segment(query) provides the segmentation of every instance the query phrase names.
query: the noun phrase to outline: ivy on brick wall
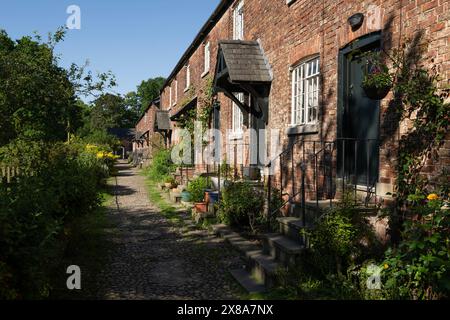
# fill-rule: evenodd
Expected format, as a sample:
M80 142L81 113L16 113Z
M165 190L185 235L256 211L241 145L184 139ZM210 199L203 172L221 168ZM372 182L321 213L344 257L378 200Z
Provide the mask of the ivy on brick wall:
M442 146L447 135L450 123L450 106L448 102L450 87L443 83L434 60L424 58L429 45L417 39L407 39L401 47L383 53L385 57L381 70L387 70L387 66L391 67L393 99L390 104L391 110L401 122L405 120L411 122L408 131L403 133L399 140L398 160L397 165L396 197L400 206L405 205L408 196L419 192L425 192L429 186L429 182L426 176L422 174L424 168L428 161L438 160L439 155L438 151Z

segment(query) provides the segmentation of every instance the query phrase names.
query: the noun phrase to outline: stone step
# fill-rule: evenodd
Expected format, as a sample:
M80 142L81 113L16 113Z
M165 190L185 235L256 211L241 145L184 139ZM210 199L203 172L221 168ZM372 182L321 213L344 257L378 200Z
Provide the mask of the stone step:
M237 233L232 231L226 225L214 225L212 228L213 232L222 237L236 249L241 252L245 260L247 269L246 270L251 276L256 281L264 284L266 288L270 288L274 286L276 282L276 271L284 265L277 262L274 258L269 255L266 255L262 249L262 247L254 242L245 239Z
M251 294L256 293L262 293L266 292L266 288L263 283L252 278L251 274L247 271L244 269L234 269L236 270L231 270L230 272L233 277L247 292Z
M305 239L301 232L305 229L308 230L312 228L312 224L308 224L304 228L302 219L295 217L281 217L277 219L279 226L279 232L291 240L295 241L301 245L305 246Z
M253 278L260 282L264 284L267 289L273 288L277 282L277 272L280 268L284 267L279 263L272 257L268 255L264 254L263 250L255 250L257 251L247 252L247 256L249 257L248 270L251 274Z
M281 234L277 233L275 234L267 234L263 235L263 249L264 253L273 257L283 265L287 267L295 264L303 251L305 247L298 241L291 240L291 239Z

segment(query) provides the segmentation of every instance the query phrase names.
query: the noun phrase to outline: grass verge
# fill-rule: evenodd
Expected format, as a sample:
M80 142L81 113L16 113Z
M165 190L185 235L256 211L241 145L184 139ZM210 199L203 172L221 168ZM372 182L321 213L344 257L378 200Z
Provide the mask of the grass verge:
M55 269L50 298L52 300L63 300L94 299L98 298L97 286L98 282L98 277L101 273L104 267L109 261L110 253L113 248L111 243L107 238L107 232L114 232L115 223L108 214L107 206L111 204L114 198L110 179L109 186L101 193L102 205L97 208L90 214L81 216L73 220L65 229L65 241L66 239L64 254L60 262ZM81 271L81 283L82 289L71 291L67 289L66 284L68 274L66 274L67 266L76 265L80 267Z

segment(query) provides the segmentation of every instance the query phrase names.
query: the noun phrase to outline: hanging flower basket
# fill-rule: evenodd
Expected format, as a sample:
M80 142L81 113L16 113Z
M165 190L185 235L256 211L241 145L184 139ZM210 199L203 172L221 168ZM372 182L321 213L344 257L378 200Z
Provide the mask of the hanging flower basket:
M381 100L387 96L392 87L392 78L386 65L383 65L378 62L373 63L373 61L368 64L363 82L362 87L367 97L373 100Z
M370 86L363 86L364 91L367 97L373 100L381 100L385 98L391 89L391 87L389 86L382 87Z

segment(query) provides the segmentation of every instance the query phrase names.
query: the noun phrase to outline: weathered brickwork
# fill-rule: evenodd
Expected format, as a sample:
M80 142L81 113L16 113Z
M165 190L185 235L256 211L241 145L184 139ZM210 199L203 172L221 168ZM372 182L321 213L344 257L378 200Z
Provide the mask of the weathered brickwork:
M281 129L283 150L288 146L290 137L285 133L291 122L291 72L293 67L306 58L316 55L320 57L320 82L319 127L318 133L303 136L305 140L332 141L337 137L338 84L339 67L338 60L339 50L361 37L378 31L382 31L382 45L387 49L399 46L406 39L413 38L419 31L423 32L423 39L429 42L427 54L423 61L431 66L431 58L437 66L442 77L442 84L446 84L450 78L450 0L403 0L367 1L353 0L341 1L327 0L321 1L297 0L288 5L285 0L244 0L244 40L258 40L269 62L273 76L270 93L268 129ZM233 9L239 1L222 1L227 10L215 17L215 22L205 35L198 35L201 42L182 62L183 67L174 70L174 76L169 79L161 94L161 107L175 115L188 94L185 90L186 80L186 65L190 65L190 80L192 88L199 90L205 85L207 77L214 77L219 40L233 39ZM388 95L381 103L380 118L380 141L379 192L385 193L391 190L395 180L395 166L397 141L408 124L390 120L388 109L392 95ZM231 128L232 118L232 101L221 94L218 98L221 104L220 114L221 130L224 134ZM428 163L425 171L430 174L450 165L450 142L446 142L441 151L441 157L436 161ZM346 20L355 13L364 13L364 24L354 33ZM211 66L208 74L204 75L204 46L208 41L211 45ZM292 172L288 170L291 164L287 164L283 167L286 174L284 188L291 188ZM295 153L299 156L303 147L298 147ZM170 102L170 87L172 87L172 106ZM248 140L235 142L241 144L248 144ZM312 145L308 144L306 148L311 149Z
M155 121L156 117L156 112L159 108L153 103L148 107L139 120L136 125L136 134L138 139L142 135L142 141L133 141L133 151L142 154L144 158L148 158L151 151L152 142L156 141L154 139L160 140L159 134L154 132Z

